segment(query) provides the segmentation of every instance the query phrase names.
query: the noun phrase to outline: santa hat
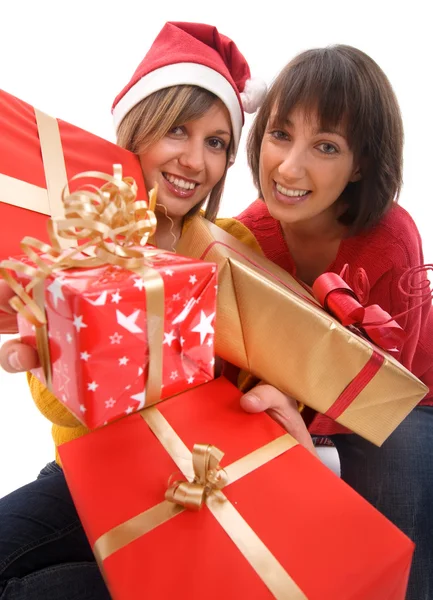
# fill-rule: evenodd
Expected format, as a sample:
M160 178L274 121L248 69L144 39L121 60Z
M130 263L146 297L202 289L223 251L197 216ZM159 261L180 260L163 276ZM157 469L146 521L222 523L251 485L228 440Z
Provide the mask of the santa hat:
M251 79L248 63L233 41L218 32L214 26L199 23L167 22L164 26L127 85L115 99L112 109L116 131L127 113L144 98L161 89L177 85L196 85L213 93L224 103L229 112L233 130L234 154L238 146L244 121L244 112L254 113L261 103L266 92L266 85L263 81Z

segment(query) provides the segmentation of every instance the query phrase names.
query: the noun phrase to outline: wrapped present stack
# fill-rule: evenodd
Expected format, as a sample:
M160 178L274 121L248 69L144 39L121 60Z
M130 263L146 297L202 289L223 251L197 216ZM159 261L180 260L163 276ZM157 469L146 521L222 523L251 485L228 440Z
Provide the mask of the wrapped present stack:
M83 424L92 429L214 378L214 324L216 308L216 266L205 262L187 258L144 245L155 229L156 219L146 202L137 200L135 186L129 179L122 179L121 167L115 167L114 177L98 174L108 181L99 192L82 190L64 197L66 219L50 220L51 246L31 238L23 238L22 245L27 252L24 261L8 260L1 263L3 276L13 286L19 297L13 302L19 313L19 331L23 340L38 349L42 366L33 372ZM59 236L76 242L76 249L62 250L53 232L55 228ZM11 276L10 270L17 272L18 281Z
M253 254L212 225L196 219L181 242L178 255L148 245L155 226L152 193L147 201L136 156L63 123L48 118L4 93L0 97L11 117L0 121L14 152L0 177L1 215L20 223L0 245L1 273L17 293L12 305L18 310L21 335L38 349L42 367L36 373L73 414L94 431L59 448L66 479L91 546L114 600L170 599L174 592L193 599L276 598L280 600L404 600L414 546L410 540L286 433L266 414L247 415L240 407L241 392L224 378L213 379L214 341L217 354L335 418L379 445L426 392L424 386L386 353L330 316L308 292L274 265ZM98 176L106 182L98 190L79 189L83 169L93 183ZM116 167L112 176L104 174L121 161L124 173L137 179L138 187ZM30 170L17 153L28 150ZM9 259L23 248L26 257ZM266 317L272 305L273 323ZM332 539L332 551L322 552Z

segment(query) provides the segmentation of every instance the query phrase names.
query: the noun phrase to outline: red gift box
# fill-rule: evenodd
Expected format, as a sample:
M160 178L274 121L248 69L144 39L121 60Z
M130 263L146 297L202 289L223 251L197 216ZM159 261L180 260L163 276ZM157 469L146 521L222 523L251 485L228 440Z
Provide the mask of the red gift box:
M12 95L0 90L0 216L3 223L7 223L7 227L3 227L0 239L0 259L21 253L19 242L27 234L48 242L47 227L48 216L59 217L63 216L61 193L65 185L77 174L89 170L111 173L115 164L122 164L124 176L132 177L138 185L138 199L147 199L142 172L137 155L70 124L50 117ZM73 181L70 185L71 192L81 184Z
M250 415L243 412L239 405L240 392L222 377L59 447L68 484L85 530L100 564L113 599L171 598L175 592L191 599L205 597L210 600L248 598L261 599L274 597L295 600L404 600L413 549L413 543L383 516L289 436L265 414ZM179 468L186 475L190 473L191 450L197 442L214 444L226 454L222 462L229 480L223 491L211 492L200 512L186 510L164 499L168 481L178 477ZM216 481L214 465L208 480Z
M216 306L216 266L163 251L147 249L146 266L136 272L112 264L91 268L75 268L55 273L44 280L42 301L47 319L45 343L48 347L50 384L45 375L47 371L42 368L33 371L36 377L51 388L54 394L83 424L93 429L153 403L145 392L149 376L149 357L152 344L160 358L162 369L162 385L157 387L157 400L168 397L213 378L214 362L213 329ZM39 348L35 327L19 314L19 331L24 342ZM154 272L160 284L156 305L161 314L155 314L149 306L149 295L153 292L145 287L150 271ZM27 279L22 275L18 277L24 285Z

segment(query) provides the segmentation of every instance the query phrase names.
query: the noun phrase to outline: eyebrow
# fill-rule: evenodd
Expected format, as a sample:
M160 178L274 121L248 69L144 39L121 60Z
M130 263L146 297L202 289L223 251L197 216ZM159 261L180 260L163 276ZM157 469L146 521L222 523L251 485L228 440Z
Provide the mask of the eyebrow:
M346 138L345 133L338 129L324 129L320 127L318 129L314 129L313 132L314 135L331 134L337 135L341 137ZM293 123L289 120L291 119L286 118L284 122L287 126L292 127L293 127Z
M316 130L315 129L314 133L319 135L322 134L332 134L337 135L344 138L346 137L344 133L341 130L337 129L324 129L320 128Z
M231 137L231 133L225 130L216 130L214 133L214 135L225 135L229 137Z

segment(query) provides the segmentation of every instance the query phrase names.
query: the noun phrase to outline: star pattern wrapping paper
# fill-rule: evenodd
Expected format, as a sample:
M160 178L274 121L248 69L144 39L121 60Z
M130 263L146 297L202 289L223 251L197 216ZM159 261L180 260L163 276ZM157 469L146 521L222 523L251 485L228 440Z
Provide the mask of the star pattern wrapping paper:
M44 298L47 324L53 393L83 424L93 429L146 407L146 386L149 362L149 341L155 328L163 328L163 346L161 399L168 398L194 386L212 380L214 373L214 332L216 307L217 275L215 265L165 252L148 260L161 276L164 284L164 319L150 318L146 311L145 280L138 274L118 266L108 265L92 268L74 268L56 273L45 280ZM35 327L19 315L19 330L23 341L36 347ZM42 368L31 371L37 378L46 384Z

